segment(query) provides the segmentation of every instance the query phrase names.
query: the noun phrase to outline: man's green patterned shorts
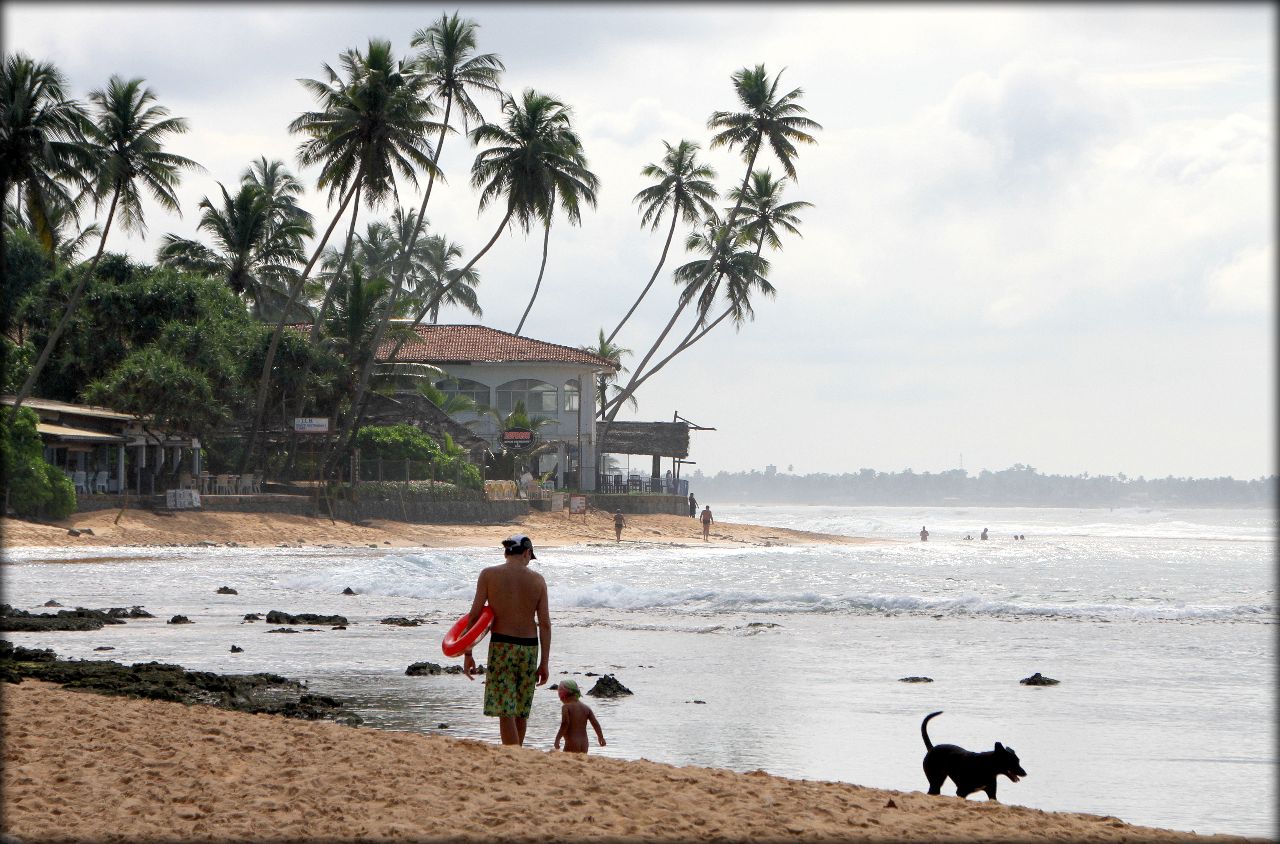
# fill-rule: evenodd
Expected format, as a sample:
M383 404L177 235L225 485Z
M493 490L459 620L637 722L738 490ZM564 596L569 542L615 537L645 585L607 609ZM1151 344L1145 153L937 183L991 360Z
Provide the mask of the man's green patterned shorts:
M535 644L513 644L509 642L490 640L487 662L483 712L487 716L510 716L527 718L531 710L539 659L539 646Z

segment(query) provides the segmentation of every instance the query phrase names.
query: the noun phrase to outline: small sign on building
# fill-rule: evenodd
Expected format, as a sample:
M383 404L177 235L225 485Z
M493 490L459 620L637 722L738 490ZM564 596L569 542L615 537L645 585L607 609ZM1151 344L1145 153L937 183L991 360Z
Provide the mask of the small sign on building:
M536 437L532 430L525 428L512 428L502 432L501 438L501 442L504 448L508 448L514 450L527 450L534 444Z
M319 434L329 433L329 419L322 417L296 417L294 420L294 431L298 433Z

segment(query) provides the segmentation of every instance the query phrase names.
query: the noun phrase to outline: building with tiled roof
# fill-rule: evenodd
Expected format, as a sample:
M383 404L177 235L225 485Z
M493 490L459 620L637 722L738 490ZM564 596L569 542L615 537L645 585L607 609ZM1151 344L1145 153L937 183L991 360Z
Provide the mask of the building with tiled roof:
M446 393L467 396L483 407L494 408L504 417L521 401L531 417L551 420L536 430L536 441L555 446L534 459L535 473L554 471L559 487L569 480L578 486L574 473L581 473L581 488L593 489L595 476L595 375L615 369L610 361L575 347L518 335L480 325L417 325L415 338L407 340L396 355L395 362L432 364L446 373L435 385ZM455 417L488 443L493 452L502 448L498 425L488 413L464 413ZM378 360L387 361L396 342L387 340L379 347Z

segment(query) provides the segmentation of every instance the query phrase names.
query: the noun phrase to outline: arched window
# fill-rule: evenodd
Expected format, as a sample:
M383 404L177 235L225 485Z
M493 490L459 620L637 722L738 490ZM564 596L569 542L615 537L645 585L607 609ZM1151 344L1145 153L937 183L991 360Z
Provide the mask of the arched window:
M476 381L464 378L446 378L437 382L435 386L448 396L457 395L472 399L477 405L488 406L491 401L489 386Z
M564 411L569 412L575 412L579 410L580 395L579 392L579 382L575 379L570 379L565 382L563 389L564 391Z
M531 415L553 414L557 413L557 390L555 386L535 379L517 379L498 386L496 390L497 410L504 416L510 413L517 402L523 402L527 413Z

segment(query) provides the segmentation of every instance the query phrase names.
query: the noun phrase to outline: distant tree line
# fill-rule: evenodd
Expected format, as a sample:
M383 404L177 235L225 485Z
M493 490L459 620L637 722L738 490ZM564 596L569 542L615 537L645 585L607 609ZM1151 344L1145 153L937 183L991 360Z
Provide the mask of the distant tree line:
M770 471L722 472L707 476L696 470L689 481L700 500L730 502L868 505L949 505L1098 507L1135 506L1233 507L1274 507L1276 503L1277 475L1251 480L1237 480L1231 477L1203 478L1177 477L1154 478L1083 474L1073 476L1041 474L1031 466L1019 464L998 472L983 470L973 476L961 468L937 473L917 473L908 468L900 472L881 472L864 467L856 473L795 475Z

